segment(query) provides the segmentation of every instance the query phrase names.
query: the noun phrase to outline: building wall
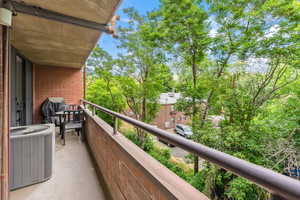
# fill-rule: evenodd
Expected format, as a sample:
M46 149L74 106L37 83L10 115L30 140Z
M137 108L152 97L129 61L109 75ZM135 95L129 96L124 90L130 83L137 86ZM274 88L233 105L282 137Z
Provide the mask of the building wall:
M113 134L113 129L106 123L97 116L92 116L91 112L86 110L85 132L87 143L95 160L96 166L106 185L106 187L111 197L106 199L119 200L208 200L208 198L201 193L149 155L122 135L121 133Z
M155 119L154 120L153 124L157 126L162 129L166 129L175 128L175 125L178 124L185 124L189 123L189 118L186 116L185 116L183 112L175 111L176 110L172 109L172 105L174 108L174 105L170 104L166 104L168 105L161 105L160 111L158 113Z
M54 67L34 65L33 75L34 87L33 101L34 107L34 123L39 123L42 121L41 108L42 103L46 100L47 97L64 97L66 104L79 104L82 97L83 99L83 74L81 69L68 68L62 67Z

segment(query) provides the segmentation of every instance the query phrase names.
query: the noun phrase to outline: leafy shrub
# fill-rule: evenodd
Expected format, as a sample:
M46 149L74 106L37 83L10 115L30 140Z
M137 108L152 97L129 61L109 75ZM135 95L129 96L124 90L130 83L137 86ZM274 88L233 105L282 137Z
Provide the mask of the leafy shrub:
M124 110L125 108L125 101L121 94L121 93L120 89L116 86L110 87L111 91L108 90L107 86L107 82L103 79L101 78L97 78L99 79L93 79L89 80L88 84L87 93L87 100L92 102L98 105L105 107L114 111L120 112ZM113 118L109 115L100 111L96 111L96 114L105 121L111 125L115 124ZM111 92L112 92L113 97L115 102L112 101L112 97L110 92Z
M142 143L139 139L136 133L131 131L127 131L124 135L135 144L140 147L146 152L150 154L150 155L176 174L180 177L187 181L189 181L193 175L192 169L187 172L187 171L177 163L171 161L171 154L170 149L166 148L162 148L155 145L152 137L151 136L147 136L143 146L142 148Z
M143 148L142 143L137 136L136 132L132 131L126 131L124 135L135 144L140 147L146 152L170 170L183 179L189 183L194 187L208 196L215 197L219 199L249 200L256 199L267 199L267 193L257 186L242 178L236 176L230 173L223 169L221 169L210 164L206 164L204 168L194 175L192 169L187 170L180 164L172 161L171 157L171 153L170 149L160 147L155 145L152 137L147 135Z
M205 186L205 173L204 175L205 171L204 170L200 170L199 172L190 179L190 184L194 187L200 191L203 191Z
M236 177L238 178L234 178L231 182L229 182L227 190L226 189L225 194L229 199L242 200L263 199L268 199L268 194L260 188L254 184L245 179L244 179L240 177Z
M144 142L144 145L143 145L138 136L135 132L131 131L128 131L124 133L125 136L135 144L141 148L146 152L151 152L154 148L154 142L151 136L147 135Z

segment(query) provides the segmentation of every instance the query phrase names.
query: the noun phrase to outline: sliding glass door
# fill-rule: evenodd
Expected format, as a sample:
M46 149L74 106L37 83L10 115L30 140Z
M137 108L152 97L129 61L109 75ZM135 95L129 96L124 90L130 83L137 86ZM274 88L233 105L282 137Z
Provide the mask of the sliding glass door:
M25 125L32 124L32 93L33 89L32 78L32 63L27 59L19 54L16 49L12 48L11 61L11 100L11 122L12 126L21 126Z

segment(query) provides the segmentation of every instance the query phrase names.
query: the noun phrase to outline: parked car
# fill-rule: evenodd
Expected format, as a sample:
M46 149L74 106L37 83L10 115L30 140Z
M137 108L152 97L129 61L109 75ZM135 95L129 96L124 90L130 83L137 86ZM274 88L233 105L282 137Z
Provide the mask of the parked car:
M166 145L170 147L174 147L176 146L168 142L163 139L158 137L158 141L160 141L160 142L165 144Z
M158 141L165 144L166 145L170 147L174 147L176 146L163 139L159 137L157 137ZM175 133L170 132L173 134ZM157 127L156 125L155 127Z
M191 127L190 127L186 125L181 124L177 124L175 127L175 132L180 135L186 138L191 138L191 137L193 133Z

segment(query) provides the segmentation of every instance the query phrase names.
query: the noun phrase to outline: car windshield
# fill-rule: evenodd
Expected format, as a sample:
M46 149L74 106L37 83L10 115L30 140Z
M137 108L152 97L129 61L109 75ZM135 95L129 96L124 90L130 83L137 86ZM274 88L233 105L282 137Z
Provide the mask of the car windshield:
M190 127L184 127L183 129L185 130L183 131L190 132L192 131Z

